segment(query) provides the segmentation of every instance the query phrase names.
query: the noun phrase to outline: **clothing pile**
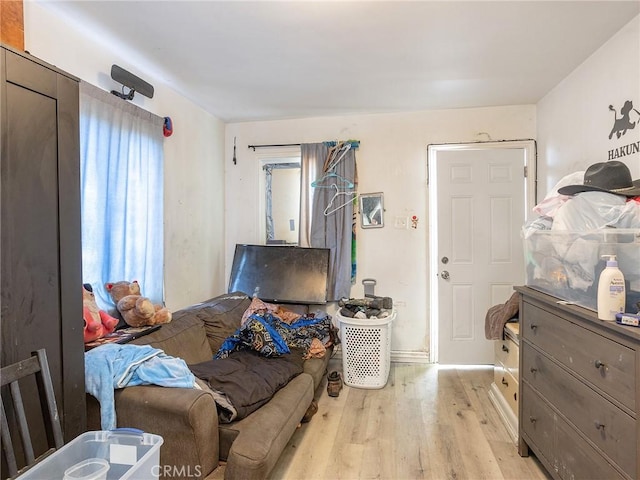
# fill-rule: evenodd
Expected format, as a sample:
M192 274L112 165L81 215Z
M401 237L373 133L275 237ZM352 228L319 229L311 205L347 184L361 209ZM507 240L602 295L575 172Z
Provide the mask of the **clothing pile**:
M166 355L162 350L154 348L148 345L123 345L114 343L100 346L85 353L85 377L86 391L95 397L100 402L101 422L101 427L104 431L116 428L117 423L115 407L115 389L120 389L128 386L149 385L155 385L178 388L198 388L193 375L184 360Z
M533 209L540 216L523 225L523 236L529 247L527 253L527 276L536 282L547 283L552 290L567 289L590 292L597 287L597 279L604 266L602 255L616 255L619 263L625 267L625 280L629 281L627 291L640 292L640 180L633 181L628 166L619 160L592 164L585 172L578 172L563 178L546 198ZM542 231L550 231L550 235L542 235Z
M289 348L300 349L305 359L324 356L327 348L335 344L337 340L336 328L332 325L331 316L325 312L319 311L303 315L292 311L280 305L264 302L258 298L254 298L242 317L240 328L232 335L227 338L214 357L219 359L228 357L230 353L239 350L253 350L265 357L275 357L289 353Z
M363 319L368 318L375 319L388 317L392 313L393 301L390 297L379 297L372 294L361 299L356 299L352 298L348 299L344 298L339 301L340 310L339 313L344 317Z

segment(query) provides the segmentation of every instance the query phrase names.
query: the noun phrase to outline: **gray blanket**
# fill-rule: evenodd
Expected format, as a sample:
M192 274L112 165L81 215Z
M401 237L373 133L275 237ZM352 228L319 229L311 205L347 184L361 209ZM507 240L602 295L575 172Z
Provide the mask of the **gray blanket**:
M485 317L485 338L488 340L500 340L504 339L504 327L506 323L516 317L519 312L519 296L518 292L514 292L508 301L504 304L496 305L489 308Z
M303 371L302 351L292 349L290 354L268 358L250 350L243 350L232 352L229 357L211 360L188 366L194 375L207 382L214 394L216 402L219 407L219 422L228 423L245 417L269 401L275 393L292 379Z

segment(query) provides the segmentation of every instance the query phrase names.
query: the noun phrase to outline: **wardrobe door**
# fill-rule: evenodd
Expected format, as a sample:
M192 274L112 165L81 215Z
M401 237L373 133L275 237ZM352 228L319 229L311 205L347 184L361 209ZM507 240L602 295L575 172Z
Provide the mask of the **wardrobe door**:
M27 358L37 349L46 348L65 439L69 441L87 429L84 386L84 356L82 329L80 205L78 106L78 83L76 79L32 57L3 47L0 51L1 102L0 125L2 148L0 196L1 216L1 339L2 343L1 362L3 366ZM24 401L39 409L38 398L29 398Z

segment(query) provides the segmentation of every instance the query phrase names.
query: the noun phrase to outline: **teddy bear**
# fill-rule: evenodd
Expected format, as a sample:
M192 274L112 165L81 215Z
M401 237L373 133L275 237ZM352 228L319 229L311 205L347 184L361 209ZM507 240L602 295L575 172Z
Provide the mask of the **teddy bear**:
M84 342L86 343L94 341L114 331L119 321L110 315L105 311L100 309L97 304L90 284L84 284L82 292L83 298Z
M118 310L127 324L132 327L137 327L169 323L173 317L168 309L161 306L152 304L150 299L141 295L141 290L138 282L134 280L133 282L123 281L112 283L106 283L105 287L111 296Z

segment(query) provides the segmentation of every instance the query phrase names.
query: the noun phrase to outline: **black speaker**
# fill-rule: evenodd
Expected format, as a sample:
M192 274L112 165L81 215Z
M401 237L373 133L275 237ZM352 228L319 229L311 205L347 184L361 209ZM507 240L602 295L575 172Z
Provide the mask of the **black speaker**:
M153 98L154 92L154 87L150 84L140 78L118 66L114 64L111 69L111 78L117 82L130 89L128 94L114 90L111 91L111 93L126 100L131 100L136 92L141 94L149 98Z

